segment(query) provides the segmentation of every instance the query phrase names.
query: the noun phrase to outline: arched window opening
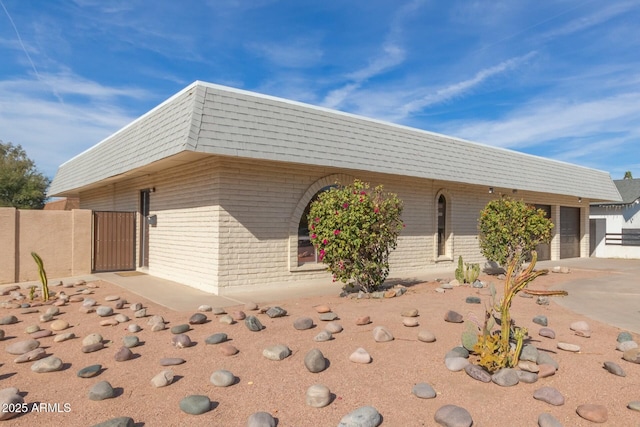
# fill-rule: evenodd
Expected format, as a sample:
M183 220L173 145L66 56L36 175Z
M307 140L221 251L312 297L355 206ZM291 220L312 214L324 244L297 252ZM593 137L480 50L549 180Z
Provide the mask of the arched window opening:
M334 184L329 186L325 186L314 195L305 208L299 222L298 231L298 265L309 263L316 263L319 261L315 247L312 245L310 237L310 226L308 222L308 217L310 210L311 204L318 199L319 195L323 192L326 191L335 186Z

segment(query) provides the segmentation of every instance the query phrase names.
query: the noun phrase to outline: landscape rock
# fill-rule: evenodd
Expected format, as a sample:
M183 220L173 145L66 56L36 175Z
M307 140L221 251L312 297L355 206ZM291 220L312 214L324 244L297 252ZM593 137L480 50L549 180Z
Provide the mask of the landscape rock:
M515 370L510 368L503 368L498 371L492 375L492 381L496 384L502 387L510 387L519 384L519 378Z
M83 345L81 351L84 353L90 353L98 351L104 348L104 345L101 341L97 343L87 345Z
M551 365L557 370L559 369L559 365L548 353L544 352L539 352L536 362L539 366L543 364L547 364Z
M211 335L205 339L205 343L211 345L218 344L227 341L228 337L226 333L216 333L212 335Z
M180 333L182 334L174 335L172 338L172 345L177 348L179 349L186 348L193 346L193 343L188 335L184 334Z
M256 317L252 315L246 317L244 321L246 327L251 331L257 332L262 330L264 328L260 321L259 321L257 317Z
M163 366L171 366L178 365L182 364L186 362L185 359L179 358L164 358L160 359L160 365Z
M522 347L521 353L519 357L520 360L525 361L533 362L537 362L539 354L539 353L538 349L534 346L530 344L527 344Z
M227 314L223 315L217 320L221 323L231 325L236 323L236 322L232 316Z
M210 377L210 382L214 385L218 387L226 387L230 386L234 384L236 380L234 374L227 370L221 369L213 372Z
M124 346L123 346L115 353L114 357L115 361L120 362L126 361L132 359L134 355L132 351L128 348Z
M35 339L26 339L28 340L19 341L11 344L6 347L5 351L10 354L15 355L21 355L33 350L40 346L40 342Z
M448 370L452 372L457 372L463 370L470 363L467 358L461 357L449 357L445 359L445 365Z
M45 357L46 353L45 349L39 347L21 355L14 359L14 363L23 363L38 360Z
M626 331L623 331L619 333L617 337L617 342L621 343L622 342L629 341L633 341L633 337L632 334Z
M373 337L376 342L388 342L393 340L394 339L393 335L389 330L382 326L378 326L373 329Z
M323 313L319 314L319 319L326 322L333 321L334 321L340 318L338 316L336 313L332 312L325 312L327 313Z
M201 312L212 312L213 310L212 306L208 305L201 305L198 307L198 311Z
M61 359L57 357L52 355L41 359L34 362L31 368L32 371L38 373L45 373L57 371L62 369L63 363Z
M240 321L245 319L246 318L246 314L242 311L238 310L236 311L232 311L234 312L230 313L231 317L236 321Z
M311 328L315 325L314 324L312 319L308 317L299 317L301 318L297 318L294 322L293 325L296 330L306 330Z
M271 318L276 318L286 316L287 312L286 310L280 307L277 306L269 308L266 312L266 315L270 317Z
M624 341L622 342L617 342L616 349L620 351L624 352L631 349L638 348L638 344L634 341Z
M564 396L556 389L552 387L542 387L534 392L533 396L536 400L540 400L555 406L562 406L565 402Z
M54 321L49 325L52 331L61 331L66 329L69 328L69 323L66 321L62 319L58 319Z
M319 332L314 338L314 341L319 342L323 342L331 340L333 338L332 333L326 330Z
M288 346L281 344L270 346L263 350L263 356L269 360L280 361L291 355L291 351Z
M98 343L102 343L103 342L103 338L100 334L96 333L92 333L83 338L82 343L83 346L86 346Z
M62 342L66 341L70 339L76 338L75 334L73 333L65 333L61 334L58 334L54 337L53 341L57 343L58 342Z
M8 387L0 390L0 407L3 409L0 413L0 421L8 420L22 413L22 406L25 402L23 397L19 394L19 390L14 387Z
M261 412L263 411L254 413L248 418L247 423L247 427L276 427L276 421L270 413L265 412Z
M621 377L625 377L626 375L625 371L617 364L613 362L607 361L605 361L603 365L604 368L609 372L613 374Z
M539 364L538 367L539 367L538 376L540 378L544 378L555 375L556 371L557 371L556 367L550 364Z
M431 343L436 341L436 338L434 334L430 331L426 330L423 330L418 333L418 340L422 342Z
M444 427L470 427L474 424L472 418L469 412L464 408L454 405L444 405L435 412L434 417L435 422Z
M412 389L412 394L419 398L424 399L432 399L436 397L437 393L430 384L426 383L417 383Z
M557 344L557 348L558 348L565 351L572 352L579 352L581 348L579 345L563 342L558 342Z
M418 309L412 308L410 309L406 309L401 312L401 316L404 317L412 317L410 318L416 317L420 314L419 313Z
M314 384L307 389L306 394L306 404L312 407L321 408L327 406L331 401L331 394L330 390L327 386L320 384Z
M533 372L517 370L515 370L519 380L519 382L525 383L529 383L529 384L537 382L538 378L538 374Z
M116 417L92 426L93 427L135 427L135 423L133 419L129 417Z
M123 344L124 346L128 348L132 348L138 346L140 342L138 337L134 335L127 335L122 338Z
M172 370L163 370L151 379L151 383L154 387L158 388L168 386L173 382L174 378L174 374Z
M579 416L589 421L596 423L603 423L607 421L608 417L608 412L606 407L602 405L594 404L584 404L577 407L576 411Z
M333 334L339 333L342 332L343 328L338 322L333 321L329 322L325 325L325 330Z
M563 427L561 423L552 415L548 413L543 413L539 415L538 420L538 426L541 427Z
M455 311L451 310L447 311L444 317L445 322L458 323L462 323L463 321L463 316Z
M53 331L49 330L41 330L31 334L31 337L34 339L39 339L51 336L53 335Z
M113 308L112 308L108 306L100 306L96 308L96 314L101 317L107 317L112 315L113 313Z
M95 376L101 371L102 367L100 364L94 364L81 369L77 372L77 377L82 378L91 378Z
M622 355L623 360L633 363L640 364L640 348L633 348L623 352L623 357Z
M570 329L575 332L576 335L584 337L588 337L587 338L591 336L591 331L590 327L588 323L584 321L577 321L575 322L574 322L570 325Z
M539 331L539 335L547 338L554 339L555 339L556 335L554 331L552 329L548 328L541 328Z
M201 313L194 313L189 319L188 323L192 325L198 325L206 323L207 319L207 316Z
M490 383L492 379L490 374L485 370L481 367L470 363L464 367L465 372L471 377L476 380L486 383Z
M548 326L548 319L546 316L542 315L538 315L533 318L533 323L540 325L544 327Z
M481 304L481 298L474 296L468 296L467 298L466 296L465 302L468 304Z
M371 363L372 359L370 355L365 349L360 347L361 348L357 348L349 357L349 360L355 363L366 364Z
M327 368L327 360L319 349L312 349L305 355L304 362L305 367L312 373L317 373L322 371Z
M418 319L414 317L406 317L402 319L402 321L403 325L407 327L417 327L419 324Z
M372 406L363 406L351 412L343 417L337 427L376 427L380 425L382 421L382 418L379 412Z
M371 323L371 321L370 316L361 316L357 318L356 317L355 323L356 325L361 326Z
M17 317L13 315L8 315L10 316L5 316L0 318L0 325L9 325L17 323L18 321Z
M207 412L211 409L211 402L208 396L202 395L189 395L182 399L179 404L180 409L184 412L188 414L195 415L200 415Z
M237 348L229 343L223 343L218 346L219 351L222 355L227 356L232 356L238 353L239 351Z
M174 326L170 328L171 333L176 335L181 334L183 334L191 329L189 324L180 324Z

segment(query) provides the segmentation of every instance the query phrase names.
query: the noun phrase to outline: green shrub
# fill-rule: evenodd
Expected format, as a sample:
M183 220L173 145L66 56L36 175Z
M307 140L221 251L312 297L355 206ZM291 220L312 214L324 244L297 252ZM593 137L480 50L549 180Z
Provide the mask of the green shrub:
M334 279L369 292L378 290L388 275L389 269L388 258L391 250L396 248L397 238L403 227L401 216L403 204L395 194L384 192L381 185L371 190L369 184L356 180L350 185L344 186L339 184L320 194L317 200L311 204L308 220L310 231L310 238L317 251L319 260L326 264Z

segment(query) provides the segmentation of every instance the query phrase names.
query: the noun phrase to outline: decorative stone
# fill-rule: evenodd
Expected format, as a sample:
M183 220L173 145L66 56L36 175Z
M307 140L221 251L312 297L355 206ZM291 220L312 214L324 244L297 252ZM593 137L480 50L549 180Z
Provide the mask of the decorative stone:
M468 358L469 356L469 351L465 348L461 346L458 346L453 348L445 354L445 359L448 358L457 357Z
M508 387L513 386L519 383L519 379L517 374L515 370L510 368L503 368L498 371L492 375L492 381L496 384L503 387Z
M134 312L134 317L137 318L143 318L147 316L147 312L146 308L143 308Z
M337 320L339 318L337 314L332 312L325 312L327 313L322 313L319 315L319 319L322 321L327 321L325 322Z
M82 346L81 352L85 353L90 353L98 351L104 348L104 344L102 342L98 342L98 343L91 344Z
M369 316L363 316L356 318L355 323L356 325L361 326L371 323L371 320Z
M287 313L287 311L280 307L275 306L277 307L273 307L269 308L266 312L266 315L270 317L271 318L276 318L285 316Z
M129 348L122 346L116 353L114 357L115 361L120 362L129 360L133 358L133 353Z
M140 332L141 328L139 325L135 324L130 324L129 326L128 324L127 330L132 333Z
M0 325L9 325L17 323L18 321L17 317L13 315L8 315L10 316L5 316L0 318Z
M184 334L177 334L179 335L174 335L172 338L172 345L177 348L179 349L191 347L193 343L188 335Z
M135 312L141 310L143 307L144 306L140 303L131 303L129 307L130 310Z
M534 399L540 400L555 406L560 406L564 404L565 400L563 395L556 389L552 387L543 387L536 390L533 395Z
M317 373L322 371L327 368L327 360L319 349L312 349L305 355L304 362L305 367L312 373Z
M416 317L420 314L419 313L418 309L413 308L411 309L406 309L401 312L401 316L404 317L412 317L410 318Z
M234 311L230 314L232 318L236 321L240 321L245 319L246 318L246 314L242 311L237 310L239 311Z
M640 364L640 348L631 348L633 349L626 350L623 354L622 358L626 361L633 363Z
M223 315L217 320L221 323L231 325L236 323L236 322L231 315L230 315L227 314Z
M86 346L98 343L102 343L103 342L103 338L100 334L96 333L92 333L83 338L82 343L83 346Z
M37 325L29 325L25 330L25 331L27 334L31 334L39 331L40 329L41 328Z
M539 368L537 364L533 362L525 361L520 360L518 364L518 368L524 371L535 373L539 372Z
M125 323L129 321L130 320L129 317L121 313L118 314L117 313L114 319L119 323Z
M151 325L151 331L154 332L162 331L166 329L166 326L164 322L158 322Z
M163 366L171 366L178 365L182 364L186 362L184 359L180 358L164 358L160 359L160 365Z
M578 406L576 411L579 416L589 421L596 423L603 423L607 421L608 417L608 413L606 407L602 405L592 404L584 404L579 406Z
M378 411L372 406L363 406L351 412L343 417L337 427L376 427L380 425L382 421L382 418Z
M263 356L270 360L279 361L284 359L291 354L291 350L285 345L280 344L278 345L270 346L263 350Z
M172 327L170 330L172 334L183 334L188 331L190 330L190 328L189 324L180 324Z
M19 390L15 387L11 387L0 390L0 407L3 409L0 413L0 421L8 420L19 414L23 413L24 398L19 394Z
M57 334L54 338L53 341L56 342L63 342L67 340L72 339L76 337L74 333L65 333L61 334Z
M318 314L319 312L319 314L331 312L331 308L329 306L325 305L318 305L314 307L313 307Z
M108 306L100 306L96 308L96 312L98 316L103 317L107 317L112 315L113 313L113 308L112 308Z
M461 357L449 357L445 359L445 365L448 370L452 372L457 372L463 370L466 366L470 364L467 358Z
M160 315L153 315L147 320L147 324L151 326L152 325L156 323L166 323L164 318Z
M419 398L424 399L431 399L435 398L437 394L435 390L434 390L432 386L426 383L417 383L412 389L412 394Z
M418 319L414 317L407 317L403 318L402 322L405 327L417 327L419 324Z
M632 401L628 403L627 408L636 411L640 411L640 401Z
M293 325L296 330L306 330L311 328L315 325L314 324L312 319L308 317L300 317L302 318L298 318L294 321Z
M539 352L536 362L539 365L545 364L549 364L551 365L557 370L559 369L559 365L548 353L544 352Z
M195 415L200 415L207 412L211 409L211 402L208 396L200 395L189 395L181 400L179 404L180 409L184 412L188 414Z
M228 340L227 334L223 333L216 333L206 338L205 341L206 344L218 344L224 342Z
M622 332L620 332L617 337L617 342L620 343L627 341L633 341L633 337L631 333L624 331Z
M111 319L106 319L99 322L99 325L102 326L116 326L120 323L114 318L109 318Z
M123 345L128 348L132 348L138 346L140 341L138 337L134 335L127 335L122 338L123 341Z
M437 410L434 415L434 420L440 425L446 427L470 427L474 424L472 418L469 412L464 408L454 405L445 405Z
M470 363L464 367L465 372L471 377L476 380L486 383L490 383L492 380L490 374L481 367Z
M212 312L213 310L213 308L209 305L201 305L198 307L198 311L201 312Z
M38 373L44 373L57 371L61 369L63 364L62 360L54 355L35 361L31 368L32 371Z
M434 334L430 331L426 330L423 330L418 333L418 340L422 342L431 343L436 341L436 338Z
M244 310L249 311L254 311L258 310L258 305L254 302L246 302L244 306Z
M538 426L541 427L563 427L561 423L552 415L548 413L543 413L539 415L538 420Z
M44 357L46 353L45 349L39 347L35 349L21 355L14 359L14 363L21 363L33 361L38 360Z
M116 295L109 295L105 297L105 301L109 302L116 301L120 299L120 297Z
M90 389L89 394L89 399L93 401L101 401L106 399L113 398L115 394L114 389L108 381L101 381L96 384Z
M227 387L234 384L236 380L236 378L231 372L227 370L222 369L220 370L214 371L210 377L210 382L214 385L218 387Z
M360 347L361 348L357 348L349 357L349 360L355 363L366 364L371 363L372 359L370 355L365 349Z
M613 374L621 377L625 377L626 375L625 371L617 364L613 362L608 361L604 362L603 367L609 372Z
M572 352L579 352L581 348L580 347L579 345L568 343L562 342L558 342L557 344L557 348L558 348L565 351Z
M173 382L174 378L174 374L172 370L163 370L151 379L151 383L154 387L159 388L164 387L169 385Z
M541 328L539 331L539 335L547 338L554 339L555 339L556 336L555 333L552 329L548 328Z
M49 330L41 330L36 332L35 332L30 336L34 339L39 339L51 336L53 333L53 331Z
M100 364L94 364L96 365L91 365L81 369L77 372L77 376L80 378L91 378L95 376L101 371L102 367Z
M247 427L276 427L276 422L272 415L266 412L256 412L249 417L247 421Z
M481 298L474 296L468 296L467 298L466 296L465 302L468 304L480 304L481 302Z
M515 370L519 380L519 382L532 384L533 383L537 382L538 378L538 377L537 373L535 373L527 371Z
M540 325L544 327L548 326L548 319L546 316L542 315L538 315L533 318L533 323Z
M214 315L222 315L226 314L226 310L224 308L220 307L212 307L212 310L211 310Z
M39 347L40 342L34 339L27 339L29 340L19 341L9 345L5 349L7 353L14 355L21 355L33 350Z
M312 407L321 408L327 406L331 401L331 394L330 390L327 386L319 384L314 384L307 389L306 394L306 404Z
M319 333L314 337L314 341L319 342L323 342L331 340L333 337L330 331L324 330Z
M540 378L545 378L550 376L555 375L557 369L553 365L549 364L540 364L538 365L539 369L538 376Z
M115 309L119 310L123 308L126 303L126 301L122 299L118 300L114 303Z
M393 340L394 338L391 332L384 327L382 326L378 326L373 329L373 337L376 342L388 342Z
M638 348L638 344L634 341L625 341L621 342L617 342L616 349L620 351L624 352L631 349Z
M192 325L198 325L206 323L207 319L207 316L202 313L194 313L189 319L188 323Z
M527 344L522 347L521 353L519 357L520 360L525 361L533 362L537 362L539 354L539 353L538 349L534 346L530 344Z
M251 315L246 317L244 321L246 327L251 331L257 332L262 330L263 326L256 316Z
M462 323L463 321L463 316L455 311L450 310L445 314L444 319L446 322L457 323Z
M237 348L232 345L228 343L223 343L218 346L219 351L225 356L232 356L238 353L239 351Z
M576 335L584 337L588 337L587 338L591 336L591 331L590 327L588 323L584 321L577 321L575 322L574 322L570 325L570 329L575 332Z
M343 329L343 327L338 323L334 321L330 322L328 322L325 326L325 330L333 334L340 333Z

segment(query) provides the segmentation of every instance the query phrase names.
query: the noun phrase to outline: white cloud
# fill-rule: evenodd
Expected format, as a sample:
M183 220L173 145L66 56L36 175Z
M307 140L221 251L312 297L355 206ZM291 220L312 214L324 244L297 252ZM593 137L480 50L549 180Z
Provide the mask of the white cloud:
M250 43L249 49L264 57L274 65L290 68L305 68L317 65L323 59L323 50L317 46L317 40L307 39L300 39L287 43Z

